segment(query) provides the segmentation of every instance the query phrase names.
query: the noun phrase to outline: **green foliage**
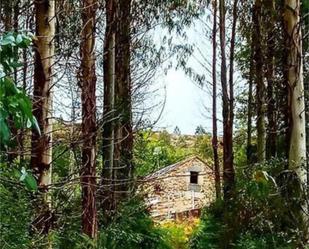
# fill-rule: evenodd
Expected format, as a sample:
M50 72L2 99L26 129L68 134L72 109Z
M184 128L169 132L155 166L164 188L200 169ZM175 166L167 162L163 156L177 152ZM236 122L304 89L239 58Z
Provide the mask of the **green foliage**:
M132 249L169 249L169 246L165 243L164 238L165 234L160 228L156 227L142 201L138 198L134 198L125 203L116 215L110 225L104 229L101 230L99 238L99 248L114 249L119 249L123 248Z
M80 215L82 211L80 207L81 200L79 193L73 198L66 192L71 192L67 189L54 193L60 201L55 203L55 207L61 216L57 222L57 229L51 232L49 238L54 249L124 249L171 249L165 241L166 234L164 230L155 225L143 203L139 198L132 199L122 205L111 222L107 225L99 227L99 232L97 242L84 235L80 231L81 223L81 219ZM66 205L63 205L64 199L71 200L66 202Z
M18 60L18 53L19 49L26 49L31 43L31 38L24 34L6 33L0 37L0 128L0 147L9 145L11 132L8 120L11 119L14 125L17 129L24 127L30 128L33 127L39 132L38 124L31 111L31 102L23 90L17 87L10 76L16 69L22 65Z
M0 245L1 249L8 249L31 248L31 237L29 231L30 231L31 217L31 192L26 189L19 181L21 173L15 170L13 167L3 163L1 163L0 166L1 173L0 190L0 221Z
M212 146L211 137L209 134L199 134L201 135L196 135L196 139L195 141L194 148L195 154L199 155L202 157L200 158L208 159L213 158L213 150Z
M227 205L223 206L220 200L206 210L201 220L201 224L191 241L191 249L208 248L262 248L271 249L276 248L280 249L295 248L301 244L304 237L302 230L302 220L298 211L303 200L303 196L297 182L293 180L293 173L284 170L285 161L274 159L266 163L254 165L237 171L237 184L235 197L232 202Z
M196 228L199 222L199 219L193 218L195 219L178 220L174 221L167 221L160 224L160 227L163 228L166 233L165 239L169 246L174 249L187 249L188 247L189 240Z
M222 209L222 201L218 201L210 206L209 208L206 208L202 214L200 224L193 234L190 240L190 249L205 249L203 248L215 249L219 248L224 229L224 224L222 219L223 215Z
M136 138L134 151L136 167L136 171L137 175L142 176L146 175L156 170L176 162L183 159L192 152L184 148L180 148L175 144L172 143L172 138L170 134L165 131L158 134L154 134L151 132L146 131L138 133Z
M19 180L24 183L27 189L31 191L37 191L38 189L37 183L35 179L31 173L27 172L25 168L23 167L22 166L21 173Z

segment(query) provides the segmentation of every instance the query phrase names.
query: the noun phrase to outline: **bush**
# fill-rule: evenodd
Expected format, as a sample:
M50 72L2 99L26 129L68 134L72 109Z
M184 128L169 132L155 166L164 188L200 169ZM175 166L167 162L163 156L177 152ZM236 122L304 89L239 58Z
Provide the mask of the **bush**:
M119 211L113 219L110 225L104 228L100 229L99 242L98 248L103 249L120 249L124 248L129 249L170 249L169 245L164 240L166 235L164 231L155 225L148 212L142 200L138 198L134 198L123 204Z
M258 164L244 170L237 172L239 180L236 185L235 198L230 201L229 205L223 206L220 200L204 211L200 226L197 231L191 239L190 244L190 249L215 248L258 248L273 249L304 248L304 222L299 211L304 199L298 179L292 171L284 170L285 162L275 159L263 164Z
M199 223L199 219L187 219L189 220L179 221L168 221L161 224L160 225L161 228L166 232L166 236L165 239L168 244L171 248L178 249L184 249L188 248L189 241L190 237L198 225Z
M196 230L194 231L189 243L189 249L215 249L220 248L220 241L222 237L224 229L223 216L223 206L221 201L213 203L210 207L206 208L202 214L201 218L200 223Z

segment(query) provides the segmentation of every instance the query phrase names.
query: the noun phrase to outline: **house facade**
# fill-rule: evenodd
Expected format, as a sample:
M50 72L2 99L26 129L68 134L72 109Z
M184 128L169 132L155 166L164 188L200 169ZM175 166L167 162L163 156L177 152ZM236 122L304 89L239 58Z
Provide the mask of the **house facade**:
M198 157L195 156L161 169L147 176L141 190L145 193L146 204L149 206L151 214L155 219L162 219L175 218L185 213L189 214L192 212L198 213L201 208L210 204L215 198L215 190L214 173L211 166Z

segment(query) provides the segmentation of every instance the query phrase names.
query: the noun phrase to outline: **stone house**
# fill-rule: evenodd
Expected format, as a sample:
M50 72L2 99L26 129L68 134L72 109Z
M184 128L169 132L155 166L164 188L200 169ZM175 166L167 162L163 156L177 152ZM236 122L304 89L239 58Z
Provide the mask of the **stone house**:
M146 204L149 206L151 214L155 219L159 219L176 218L193 214L199 215L201 208L210 204L215 198L215 192L214 173L212 167L204 161L198 157L195 156L163 168L147 176L142 186L142 190L145 194Z

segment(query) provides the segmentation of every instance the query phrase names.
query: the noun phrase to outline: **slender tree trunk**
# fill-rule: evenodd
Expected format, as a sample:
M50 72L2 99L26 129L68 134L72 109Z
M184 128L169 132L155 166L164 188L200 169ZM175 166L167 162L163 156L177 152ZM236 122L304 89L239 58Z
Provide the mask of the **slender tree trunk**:
M80 77L82 108L82 135L83 139L82 152L82 166L80 172L81 177L82 197L82 231L91 238L94 239L97 237L97 219L96 196L96 92L95 56L94 52L95 42L96 3L96 0L83 0L82 19L82 38L80 52L81 56Z
M288 59L287 63L288 69L288 85L290 102L290 110L292 118L291 123L290 151L289 152L289 167L297 172L300 179L304 180L305 172L304 164L306 161L306 143L305 120L305 112L304 89L303 76L302 53L301 35L299 22L300 20L299 16L300 2L299 0L285 0L285 10L284 14L286 31L288 35Z
M221 187L220 170L218 152L218 148L217 127L217 77L216 63L217 63L216 59L217 55L217 44L216 40L217 32L217 0L214 0L213 5L213 28L212 32L213 52L212 70L213 88L212 98L213 102L213 111L212 115L213 115L212 119L213 125L213 136L212 141L213 153L214 161L215 181L216 196L218 200L219 199L221 198Z
M256 68L255 73L257 97L257 154L258 162L264 161L266 156L266 142L265 119L265 88L263 70L263 64L262 43L261 39L262 34L261 29L261 0L256 0L254 5L253 18L255 37L254 42L255 40L255 64Z
M237 15L237 10L238 0L234 0L233 5L233 16L231 37L230 46L230 54L229 83L229 122L231 141L230 150L231 164L233 168L233 156L234 158L233 149L233 134L234 114L234 66L235 48L236 28L237 20L238 16ZM233 169L233 173L234 175L234 171Z
M133 149L132 118L130 64L131 52L130 48L131 40L130 34L131 16L131 1L113 1L111 0L106 2L107 21L105 41L105 59L104 63L105 87L104 114L103 148L104 168L102 174L103 182L102 180L103 189L105 185L105 195L106 197L103 206L107 214L107 216L115 211L119 202L126 198L131 190L130 180L132 176L133 167L132 162L133 157L132 153Z
M103 164L101 186L101 193L102 207L106 217L110 216L110 211L114 210L113 198L114 190L113 182L114 174L114 158L115 136L114 132L115 114L115 53L116 17L116 0L107 0L105 4L106 14L106 25L104 45L104 63L103 61L104 69L104 99L103 116L104 114L103 123L103 148L102 146Z
M253 153L252 148L253 150L252 141L252 127L253 101L253 90L254 70L254 33L252 33L251 38L250 60L249 79L249 83L248 81L249 86L248 93L248 100L247 125L247 148L246 152L247 158L247 163L248 165L253 163Z
M133 143L132 120L131 86L131 69L130 64L131 54L131 50L130 46L131 42L130 28L131 24L131 0L119 1L117 11L117 22L116 45L116 101L117 125L115 131L116 142L115 151L115 160L117 163L117 168L115 171L115 178L118 183L115 199L116 203L120 202L128 196L132 190L130 180L132 179L133 167Z
M277 136L277 124L276 111L275 92L274 69L275 38L274 30L275 28L275 19L274 15L275 9L275 2L276 1L272 0L266 3L267 15L268 19L266 19L265 24L267 31L267 43L266 66L267 91L267 115L268 123L267 127L266 150L266 159L270 159L271 157L275 157L277 152L277 144L276 140Z
M27 79L28 73L27 75L28 69L28 64L27 53L27 49L23 49L23 60L22 83L22 87L25 92L27 88ZM26 130L23 128L21 128L20 133L20 149L21 153L20 154L20 161L23 162L24 160L24 152L25 134ZM28 29L29 25L29 17L28 15L25 21L26 23L26 30Z
M51 224L50 198L48 196L48 187L51 183L52 141L52 90L51 88L52 84L54 47L55 25L55 1L47 1L35 1L36 35L37 39L34 41L35 45L34 74L33 107L33 114L37 119L41 132L41 136L35 131L32 132L32 137L31 166L34 173L36 175L41 194L42 200L38 202L38 216L34 222L34 228L40 233L48 234Z
M230 119L231 118L230 111L230 102L228 90L227 74L226 57L226 53L225 49L226 45L225 36L226 36L225 29L225 15L226 11L225 6L225 0L219 0L220 18L220 37L221 59L221 79L222 91L223 113L223 170L224 192L224 199L227 201L232 197L234 189L235 182L234 175L233 158L232 133L232 129Z
M302 43L300 21L300 0L285 0L284 13L284 25L288 40L286 41L287 49L287 75L289 106L291 116L290 129L289 158L289 169L296 173L302 188L306 190L306 133L305 108L304 89L302 55ZM308 239L308 223L307 206L303 205L302 207L298 207L299 211L302 215L302 221L299 221L299 226L304 233L304 240Z

